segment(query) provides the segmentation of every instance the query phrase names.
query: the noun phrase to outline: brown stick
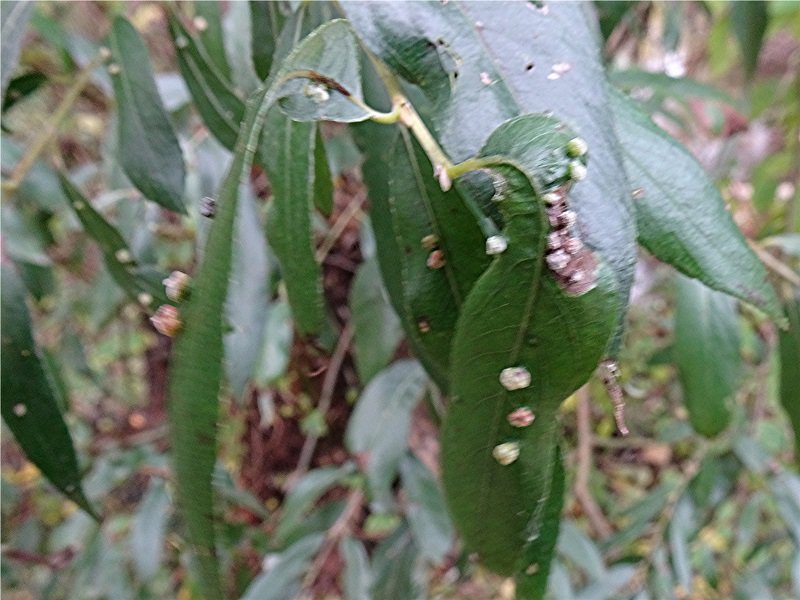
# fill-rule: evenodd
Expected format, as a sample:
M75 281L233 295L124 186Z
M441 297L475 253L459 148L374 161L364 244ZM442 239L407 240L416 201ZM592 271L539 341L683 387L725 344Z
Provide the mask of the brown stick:
M593 440L591 428L591 414L590 399L587 385L576 392L577 405L576 409L577 427L577 464L574 488L575 495L598 536L605 538L611 535L612 531L611 526L589 491L589 478L593 460Z
M324 419L331 404L336 382L354 334L352 323L348 323L342 330L339 340L332 356L323 382L317 409ZM299 479L305 474L309 467L319 439L317 434L310 434L306 439L302 448L296 469L287 480L285 487L287 491L291 490Z
M303 580L299 598L305 598L304 592L307 592L316 581L330 555L336 547L341 539L345 537L351 530L355 519L357 518L364 500L363 491L359 488L353 488L348 496L346 504L342 512L328 531L323 545Z

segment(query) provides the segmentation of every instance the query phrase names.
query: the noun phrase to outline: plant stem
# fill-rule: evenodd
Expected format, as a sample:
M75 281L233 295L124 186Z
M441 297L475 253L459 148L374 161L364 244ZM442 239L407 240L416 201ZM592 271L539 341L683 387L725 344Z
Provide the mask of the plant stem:
M59 125L71 110L90 80L92 72L106 60L108 56L107 50L101 50L82 70L64 96L56 109L15 167L9 180L3 182L2 187L3 191L9 193L16 191L42 152L57 133Z
M325 377L323 381L317 410L324 420L330 407L332 400L336 383L355 331L353 325L349 322L342 330L336 347L329 363ZM312 432L307 438L302 448L297 467L286 482L285 489L289 492L303 475L308 471L320 436Z

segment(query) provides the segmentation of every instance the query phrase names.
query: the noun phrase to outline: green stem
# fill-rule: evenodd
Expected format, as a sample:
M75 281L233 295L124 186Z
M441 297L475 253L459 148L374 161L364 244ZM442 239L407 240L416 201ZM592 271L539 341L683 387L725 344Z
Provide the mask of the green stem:
M491 160L482 158L473 158L454 165L425 124L409 100L403 93L395 76L386 65L371 53L368 54L391 99L392 109L388 112L381 112L369 106L361 99L353 95L337 81L311 70L297 70L287 73L278 85L290 80L300 78L312 80L338 92L369 115L370 120L383 124L393 124L399 122L408 128L422 147L434 167L434 172L443 190L449 190L451 181L472 171L483 168L491 164Z

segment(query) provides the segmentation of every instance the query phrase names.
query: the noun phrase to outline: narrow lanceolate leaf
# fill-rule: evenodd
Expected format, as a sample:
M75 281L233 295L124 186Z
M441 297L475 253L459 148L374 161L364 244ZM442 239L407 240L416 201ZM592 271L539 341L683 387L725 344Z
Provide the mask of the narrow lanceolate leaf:
M254 125L257 106L254 102L242 127L233 162L223 182L217 201L217 212L206 243L203 263L195 279L193 294L180 315L184 326L175 343L175 356L170 375L169 388L169 417L177 496L187 525L189 537L200 567L200 577L205 597L214 600L222 597L215 543L214 517L211 478L216 458L216 424L218 416L218 397L222 376L223 346L223 316L232 262L232 247L239 186L248 175L253 152L246 147L248 137Z
M362 543L350 537L346 537L339 543L339 551L344 563L344 570L342 574L342 585L345 597L351 600L371 600L370 591L372 580L368 555Z
M252 42L251 15L250 8L246 2L235 2L228 6L224 22L225 39L224 43L226 52L231 68L231 79L236 88L246 93L252 93L261 83L264 78L259 78L255 71L251 55Z
M407 454L402 460L400 466L406 503L405 513L422 556L437 564L443 560L452 545L455 532L447 511L441 489L433 473L414 456Z
M744 60L745 73L748 78L752 77L755 71L768 23L768 3L764 1L755 1L730 3L730 14L732 27L738 41Z
M800 297L796 297L786 303L786 311L789 322L789 329L780 333L779 343L780 365L780 395L781 403L788 416L794 431L796 463L800 463Z
M558 429L556 414L560 402L587 380L605 351L616 324L617 287L614 275L584 237L584 218L571 212L571 177L582 170L586 158L569 158L568 144L576 135L558 121L541 115L530 115L510 120L494 132L480 154L495 180L496 200L505 224L502 234L506 246L471 289L459 317L451 357L451 401L443 430L442 457L445 493L453 518L469 549L476 551L487 566L503 574L515 574L526 546L538 533L552 485Z
M256 0L250 0L249 4L251 15L251 28L252 58L256 72L261 79L265 79L270 71L276 46L276 41L283 27L286 17L284 2L263 2Z
M362 147L369 148L363 170L371 203L370 214L378 243L377 254L386 287L395 310L399 316L414 352L440 388L446 390L449 385L449 365L450 349L460 306L474 283L489 263L483 235L464 198L456 188L444 193L433 176L433 168L421 148L406 130L365 123L360 130Z
M177 495L187 526L190 541L200 568L200 579L205 598L215 600L223 597L215 545L214 510L211 481L216 454L216 425L218 413L218 398L222 377L223 345L223 317L233 256L232 244L239 185L247 179L265 118L277 98L276 87L272 80L248 102L246 118L241 127L233 161L220 190L217 212L209 233L202 264L196 277L192 295L182 312L183 331L178 335L169 384L169 416ZM274 80L279 81L298 59L305 57L306 42L302 42L287 58Z
M159 479L153 479L133 518L131 527L130 542L131 553L134 567L139 578L144 581L155 576L160 566L164 547L166 528L170 512L170 499L164 481Z
M138 33L126 19L120 16L114 19L110 39L112 58L107 70L111 76L118 107L118 148L120 164L132 183L149 199L171 210L185 212L182 198L184 189L185 170L181 148L159 96L150 65L148 52Z
M690 277L698 279L713 289L721 291L754 305L776 320L782 320L783 316L774 290L767 277L766 269L751 249L727 210L719 193L700 165L687 150L652 122L649 116L621 93L609 88L612 109L629 181L633 191L639 242L659 259L672 265Z
M2 389L0 393L0 403L3 419L28 458L50 482L95 519L100 519L87 499L82 488L80 472L72 440L59 408L55 393L48 379L31 331L31 320L26 304L25 289L21 280L11 266L2 265Z
M277 560L270 570L258 576L247 588L240 600L278 600L297 597L302 576L307 571L310 561L319 550L325 539L324 535L320 533L314 533L303 538L278 555Z
M361 382L366 383L384 367L389 363L402 337L402 327L399 319L391 305L381 279L379 268L376 260L372 257L361 264L353 280L350 293L349 303L352 313L352 321L354 329L354 337L355 363Z
M684 393L684 400L692 425L696 431L707 436L713 436L725 429L731 418L730 403L736 390L740 369L740 351L739 328L735 299L710 289L697 281L680 277L676 312L674 353Z
M59 174L61 188L75 214L80 221L86 233L101 249L106 267L114 280L128 295L134 301L146 308L169 303L159 276L155 276L138 266L126 242L117 229L95 210L89 201L63 174Z
M247 182L240 186L230 287L226 303L227 322L231 329L225 338L226 371L232 392L236 397L242 397L247 382L253 374L263 342L270 296L269 281L272 268L262 227L260 222L252 187Z
M366 466L366 473L373 501L387 505L391 498L391 485L396 475L400 461L406 450L412 411L424 394L427 378L424 371L416 361L402 360L396 362L374 377L363 391L348 425L346 436L346 446L351 453L360 454Z
M559 534L561 519L561 514L564 505L565 475L560 450L557 446L549 496L546 501L538 531L535 536L526 546L516 574L517 587L516 592L518 600L532 600L544 598L547 590L550 568Z
M316 128L315 155L315 178L314 203L317 209L326 216L330 216L333 206L333 200L334 186L325 146L319 125Z
M222 15L220 9L220 2L214 1L194 1L193 5L195 14L194 24L199 34L199 38L209 57L218 71L227 81L231 81L231 69L226 55Z
M342 19L323 24L303 41L302 52L293 52L275 79L283 113L276 108L269 114L266 128L269 133L262 139L261 158L269 176L273 194L267 225L268 240L280 263L294 317L299 329L306 333L318 332L324 318L324 301L321 282L321 269L316 260L311 216L314 205L316 165L316 124L308 122L298 122L290 119L327 119L347 121L357 120L354 115L365 115L364 111L354 106L345 95L333 89L339 85L348 86L354 95L360 96L360 83L357 50L351 27ZM276 53L283 53L289 39L297 40L304 30L306 9L302 7L287 24ZM305 78L287 79L287 74L312 71L320 80L314 81ZM338 83L329 88L325 81Z
M228 149L234 148L240 123L244 115L245 104L235 92L226 77L219 71L203 46L184 26L176 15L168 12L170 31L176 51L180 71L189 89L196 107L203 121L213 135Z
M311 217L314 206L314 191L316 126L312 123L301 123L293 121L281 113L277 108L272 109L266 124L267 133L262 140L261 156L269 177L272 190L272 199L267 220L267 238L280 264L294 318L299 329L305 333L317 333L324 320L324 302L321 278L321 268L315 257L315 247Z
M281 86L279 92L281 109L294 120L328 120L342 122L354 122L366 120L370 116L363 108L355 104L352 99L362 100L359 47L357 39L349 23L343 20L338 20L331 23L307 42L304 56L293 61L293 69L300 74L307 71L307 76L290 79ZM331 74L319 78L316 73Z
M596 248L612 269L618 285L617 316L621 327L636 259L635 228L631 200L608 106L595 17L591 3L563 2L452 2L344 2L341 7L366 45L393 69L423 90L432 103L428 116L438 139L454 162L476 154L492 131L505 120L525 113L550 111L572 125L587 142L593 156L586 181L574 191L574 208L584 220L585 239Z

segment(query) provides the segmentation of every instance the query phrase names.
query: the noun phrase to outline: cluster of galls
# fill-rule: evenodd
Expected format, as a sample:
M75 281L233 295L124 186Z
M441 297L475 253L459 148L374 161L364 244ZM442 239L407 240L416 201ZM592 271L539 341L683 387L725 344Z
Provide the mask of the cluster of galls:
M559 285L566 293L576 296L585 294L596 286L597 261L593 254L581 241L577 229L577 215L569 206L568 190L571 182L563 186L544 194L543 199L546 204L546 210L550 227L547 240L547 248L545 258L546 263ZM568 144L567 151L570 156L579 157L586 153L586 143L577 137ZM570 176L572 181L579 181L586 176L586 167L579 161L575 160L570 163Z
M170 337L174 337L181 329L183 324L177 307L169 304L165 304L160 306L150 320L156 330L163 335ZM169 299L177 303L187 298L191 279L187 274L180 271L173 271L162 283L164 283L166 295Z

